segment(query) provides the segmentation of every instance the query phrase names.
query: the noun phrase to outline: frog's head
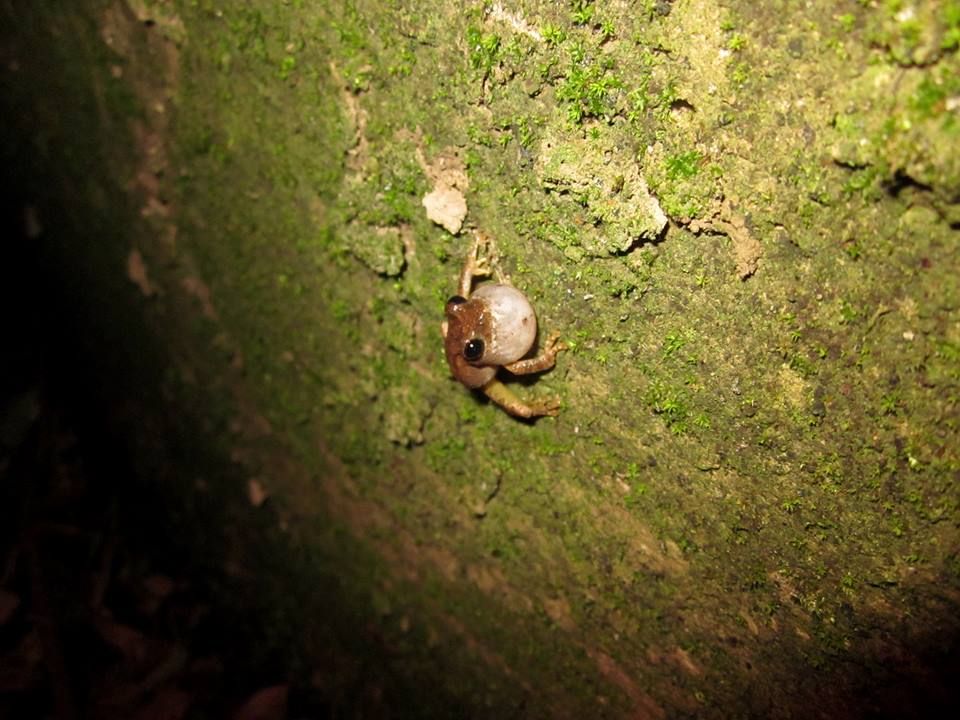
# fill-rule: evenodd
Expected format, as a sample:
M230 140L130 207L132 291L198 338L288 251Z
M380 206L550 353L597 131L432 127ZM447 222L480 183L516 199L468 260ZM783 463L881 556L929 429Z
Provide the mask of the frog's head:
M486 302L474 299L468 300L460 296L452 296L445 305L445 319L441 327L444 338L445 353L452 373L456 379L471 388L479 388L488 383L496 375L496 366L487 362L488 351L493 346L492 319Z

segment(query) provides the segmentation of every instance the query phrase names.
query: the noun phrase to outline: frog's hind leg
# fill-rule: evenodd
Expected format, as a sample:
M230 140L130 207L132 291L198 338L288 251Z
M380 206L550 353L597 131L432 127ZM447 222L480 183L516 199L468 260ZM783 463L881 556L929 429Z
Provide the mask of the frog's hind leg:
M560 402L558 398L547 398L525 402L519 398L505 385L495 378L482 387L482 391L494 402L511 415L522 418L533 418L541 416L557 416L560 408Z

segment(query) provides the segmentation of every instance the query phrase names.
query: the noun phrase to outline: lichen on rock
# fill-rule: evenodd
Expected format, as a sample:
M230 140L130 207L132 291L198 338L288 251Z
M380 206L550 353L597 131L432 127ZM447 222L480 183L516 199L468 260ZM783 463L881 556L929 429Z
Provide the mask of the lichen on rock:
M594 228L582 235L581 242L588 254L597 257L627 252L638 243L657 241L665 228L668 220L657 199L650 191L642 175L633 150L613 145L599 148L596 142L575 138L567 140L548 139L541 144L535 168L541 186L562 195L568 195L587 209Z
M468 185L468 179L464 165L456 151L449 148L440 153L432 162L428 162L418 147L416 156L424 172L433 185L433 189L423 197L422 204L429 220L439 225L455 236L460 232L467 213L467 206L464 192Z

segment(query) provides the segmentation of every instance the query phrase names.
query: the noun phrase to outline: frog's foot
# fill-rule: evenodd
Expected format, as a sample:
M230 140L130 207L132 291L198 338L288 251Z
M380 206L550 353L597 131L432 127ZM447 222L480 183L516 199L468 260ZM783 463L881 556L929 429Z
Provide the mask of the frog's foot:
M542 354L555 358L559 352L570 349L567 344L560 340L560 332L555 331L547 338Z
M475 240L469 256L468 262L472 267L472 272L475 277L490 277L494 272L497 264L498 258L493 238L479 231L475 233Z
M465 298L469 297L472 291L473 282L475 278L484 278L495 275L499 283L504 283L505 279L499 268L497 254L493 239L484 233L476 230L474 242L468 253L459 279L459 295Z
M545 398L534 401L527 401L526 406L531 414L527 417L550 416L558 416L561 405L560 398L554 397L552 398Z

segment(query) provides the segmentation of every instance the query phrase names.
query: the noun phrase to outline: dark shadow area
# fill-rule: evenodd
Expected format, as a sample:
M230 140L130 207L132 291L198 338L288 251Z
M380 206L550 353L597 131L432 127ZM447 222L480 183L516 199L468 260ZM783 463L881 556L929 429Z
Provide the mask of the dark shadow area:
M370 607L361 601L339 563L349 563L350 543L339 539L333 549L304 548L283 535L270 502L254 507L234 491L245 483L182 408L165 406L159 398L158 368L166 359L143 328L143 337L124 336L98 305L100 291L74 278L64 250L76 237L55 213L45 220L17 188L7 188L0 214L4 240L0 256L0 474L0 718L125 719L235 718L241 720L296 718L476 717L476 712L459 712L460 700L435 687L420 701L435 674L444 672L441 657L412 673L405 652L384 636Z
M116 423L124 413L104 371L116 362L106 347L101 358L82 352L89 345L74 313L78 303L63 295L45 252L45 231L33 208L8 191L2 210L4 245L0 262L0 310L4 337L0 347L0 718L242 717L255 709L270 718L289 703L295 716L324 717L324 708L291 684L290 658L266 643L257 621L245 608L219 602L223 578L205 570L174 536L166 502L150 479L139 477L131 457L130 426Z

